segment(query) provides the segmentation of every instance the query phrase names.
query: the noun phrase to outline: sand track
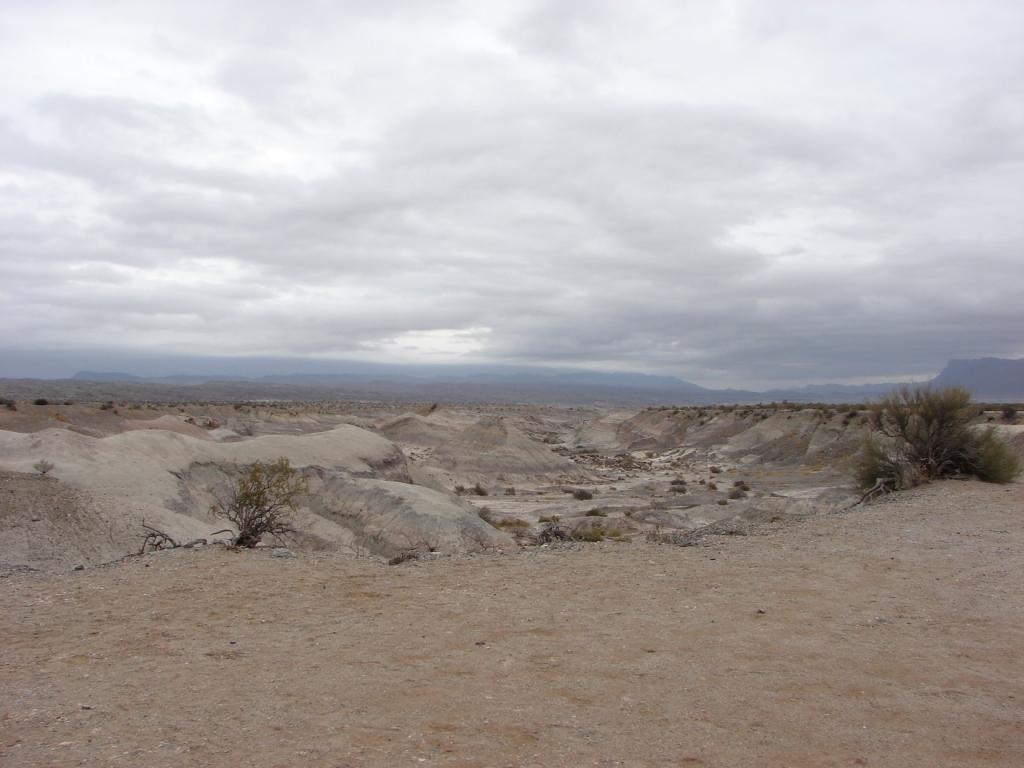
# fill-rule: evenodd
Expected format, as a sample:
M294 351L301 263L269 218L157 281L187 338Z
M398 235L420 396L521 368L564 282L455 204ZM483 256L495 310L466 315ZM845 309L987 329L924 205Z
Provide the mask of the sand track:
M844 514L814 516L798 524L769 527L756 536L715 538L695 549L607 543L565 552L534 550L511 556L445 560L389 568L373 561L309 555L284 561L259 552L171 552L90 571L55 576L15 575L0 582L0 764L14 768L33 766L715 766L719 767L904 766L924 768L1018 767L1024 754L1024 524L1024 487L945 482Z

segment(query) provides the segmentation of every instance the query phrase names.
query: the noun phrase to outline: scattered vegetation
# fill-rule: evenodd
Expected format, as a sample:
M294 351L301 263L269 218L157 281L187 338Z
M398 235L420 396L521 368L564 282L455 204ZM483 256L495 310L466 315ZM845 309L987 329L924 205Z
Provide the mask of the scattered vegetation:
M297 507L298 498L307 491L307 479L291 466L287 458L283 457L272 463L256 462L248 467L225 498L217 501L212 510L216 514L226 517L239 529L233 544L240 547L255 547L267 535L282 536L292 532L291 518Z
M8 410L13 411L17 411L16 401L12 399L8 398L0 398L0 404Z
M865 498L874 493L908 488L924 481L944 477L975 476L985 482L1009 483L1020 471L1020 462L1009 447L995 433L994 429L974 429L970 423L977 410L971 405L969 392L963 388L933 389L926 387L902 387L872 408L870 422L875 432L867 441L856 469L856 480L867 491Z
M33 465L33 469L41 475L46 475L53 469L55 465L47 460L44 459L37 462Z
M580 530L573 532L573 538L578 541L593 543L603 541L608 536L606 529L600 526L596 526Z
M593 494L591 491L584 489L574 489L572 492L573 497L578 500L589 500L593 498Z

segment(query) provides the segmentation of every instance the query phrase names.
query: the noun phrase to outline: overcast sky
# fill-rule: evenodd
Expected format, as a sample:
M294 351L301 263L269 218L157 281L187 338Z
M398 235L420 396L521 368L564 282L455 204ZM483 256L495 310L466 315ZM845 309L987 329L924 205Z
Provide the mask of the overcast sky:
M580 1L536 2L81 2L4 0L0 9L0 303L4 321L0 349L335 358L403 362L505 362L670 373L707 385L760 386L830 380L890 379L934 373L952 356L1024 356L1024 2L967 1Z

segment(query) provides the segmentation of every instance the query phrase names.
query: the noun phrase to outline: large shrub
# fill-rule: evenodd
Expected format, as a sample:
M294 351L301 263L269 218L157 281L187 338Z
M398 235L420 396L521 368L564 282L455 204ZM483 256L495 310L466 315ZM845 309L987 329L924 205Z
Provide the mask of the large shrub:
M291 522L299 497L307 491L306 479L295 469L291 467L288 459L283 457L272 463L256 462L248 467L238 479L225 498L218 499L213 511L228 518L238 529L235 545L241 547L255 547L265 535L281 536L294 531Z
M975 476L984 481L1000 483L1010 482L1020 471L1020 463L1014 452L990 429L973 428L970 422L976 411L971 405L969 392L961 387L934 389L924 386L912 387L904 386L872 407L870 418L874 433L869 437L856 470L858 483L865 488L878 486L894 489L910 487L924 480L958 476Z

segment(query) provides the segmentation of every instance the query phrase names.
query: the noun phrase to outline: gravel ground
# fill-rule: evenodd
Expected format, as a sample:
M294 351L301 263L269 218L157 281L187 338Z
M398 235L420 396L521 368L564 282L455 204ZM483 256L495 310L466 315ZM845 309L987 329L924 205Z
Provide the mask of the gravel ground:
M751 536L712 537L699 548L607 543L572 548L388 566L325 556L271 557L269 552L179 551L132 559L117 565L57 575L13 574L0 581L0 763L4 766L464 766L921 766L1021 766L1024 760L1024 487L943 482L848 512L768 527Z

